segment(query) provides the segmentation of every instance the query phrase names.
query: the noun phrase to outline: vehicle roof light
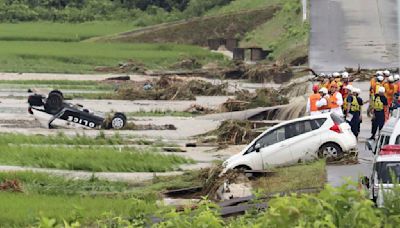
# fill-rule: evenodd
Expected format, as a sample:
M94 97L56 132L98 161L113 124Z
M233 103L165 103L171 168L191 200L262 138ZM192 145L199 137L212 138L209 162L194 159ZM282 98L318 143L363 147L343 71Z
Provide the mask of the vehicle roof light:
M379 153L379 155L392 155L396 154L400 155L400 145L387 145L382 147Z

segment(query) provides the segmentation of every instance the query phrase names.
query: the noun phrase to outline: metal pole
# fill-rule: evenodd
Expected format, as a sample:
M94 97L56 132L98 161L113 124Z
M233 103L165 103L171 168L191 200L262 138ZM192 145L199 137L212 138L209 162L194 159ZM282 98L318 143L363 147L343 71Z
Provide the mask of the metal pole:
M303 15L303 22L307 20L307 0L302 0Z

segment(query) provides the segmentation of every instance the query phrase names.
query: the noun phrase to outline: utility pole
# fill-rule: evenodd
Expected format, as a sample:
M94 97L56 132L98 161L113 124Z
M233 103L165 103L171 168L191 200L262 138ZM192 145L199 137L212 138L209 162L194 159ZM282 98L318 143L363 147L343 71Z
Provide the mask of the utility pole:
M302 0L303 15L303 22L307 20L307 0Z

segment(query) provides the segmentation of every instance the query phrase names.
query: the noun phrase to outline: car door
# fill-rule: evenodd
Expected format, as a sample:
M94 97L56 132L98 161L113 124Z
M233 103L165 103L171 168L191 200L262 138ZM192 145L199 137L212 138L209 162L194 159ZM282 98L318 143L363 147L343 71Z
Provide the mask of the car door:
M318 124L322 121L310 120L305 120L294 123L288 127L287 131L293 132L288 135L287 143L290 145L290 149L292 157L293 158L292 163L296 163L309 160L312 160L316 158L316 153L321 143L321 140L319 128L322 124Z
M277 166L286 164L292 160L290 151L289 146L285 141L285 127L283 126L269 132L258 140L256 144L259 143L261 147L260 152L262 157L263 163L263 169L267 169L272 166Z

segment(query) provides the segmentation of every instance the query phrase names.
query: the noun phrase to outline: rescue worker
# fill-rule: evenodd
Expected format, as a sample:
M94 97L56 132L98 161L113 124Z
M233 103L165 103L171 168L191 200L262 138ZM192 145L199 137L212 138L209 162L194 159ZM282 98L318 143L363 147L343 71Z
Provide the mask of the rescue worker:
M372 105L373 106L372 113L373 114L372 121L371 137L368 139L375 139L375 136L378 129L378 127L380 131L383 127L385 122L385 109L388 105L387 100L384 94L385 94L385 88L383 87L379 87L378 92L374 97Z
M344 86L345 94L345 96L343 96L343 110L345 117L347 113L348 104L347 101L348 96L351 95L352 95L353 86L350 84L346 86Z
M392 74L391 73L389 70L385 70L384 72L383 70L383 76L387 78L388 77Z
M317 101L316 104L318 111L322 112L320 113L325 113L330 112L331 108L330 110L329 98L328 89L326 88L321 88L319 91L320 96L321 96L320 100Z
M341 86L341 74L337 72L334 72L332 75L334 79L334 81L337 86L337 88L340 88Z
M349 80L349 74L347 72L343 72L342 75L342 83L340 87L340 91L338 91L342 94L343 100L344 98L344 101L347 96L348 89L346 89L347 86L352 84Z
M400 75L399 74L395 74L394 77L395 82L397 85L398 89L397 93L400 93Z
M350 124L352 133L358 138L358 137L360 130L360 125L362 121L362 117L361 112L362 114L362 110L363 100L358 96L361 94L361 90L357 88L353 88L352 93L347 98L347 102L348 104L346 112L346 119L349 123Z
M389 108L392 106L394 98L395 93L399 92L398 91L398 89L397 82L396 84L393 76L389 76L387 80L388 81L384 83L385 93L385 95L387 99Z
M329 104L330 104L331 111L336 113L341 116L343 116L343 112L342 108L343 102L343 98L341 94L338 90L338 88L337 84L333 84L332 86L331 84L331 88L329 92L330 98Z
M324 88L329 88L330 86L330 80L329 76L325 76L324 80L323 81L319 86L319 89Z
M310 114L308 115L317 115L322 113L318 110L317 104L316 106L317 101L321 99L321 95L319 93L319 86L317 85L313 85L312 89L314 93L309 96L306 108L306 112Z

